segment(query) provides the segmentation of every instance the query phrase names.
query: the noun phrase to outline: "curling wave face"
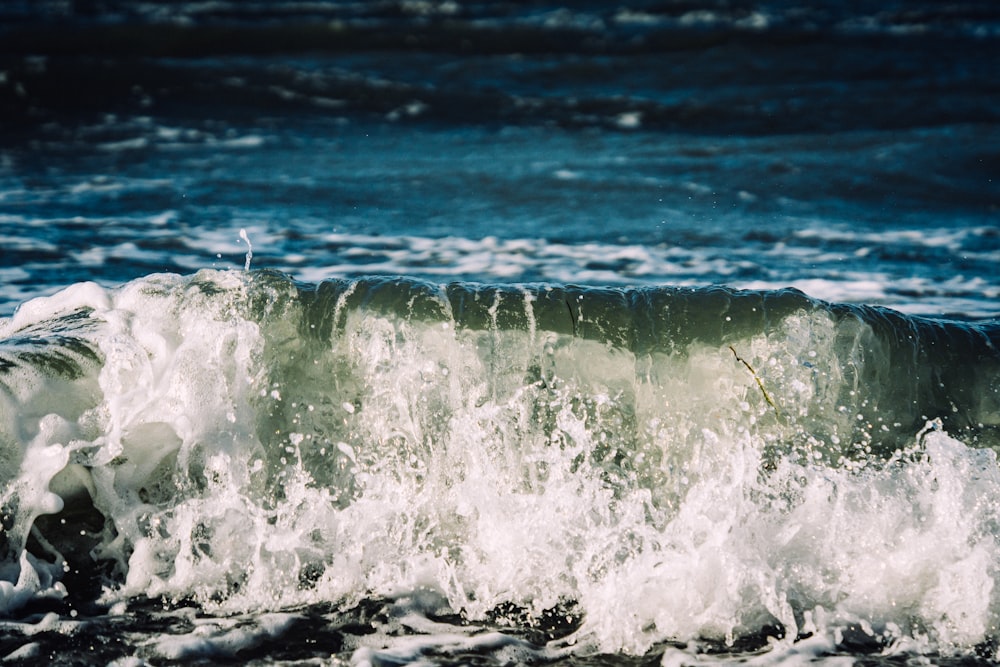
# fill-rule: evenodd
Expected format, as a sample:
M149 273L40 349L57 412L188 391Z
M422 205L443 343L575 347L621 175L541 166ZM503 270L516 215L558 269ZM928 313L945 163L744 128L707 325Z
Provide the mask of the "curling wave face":
M511 604L533 616L570 604L581 619L569 641L580 650L642 653L658 642L704 638L730 641L768 629L790 639L859 625L889 641L969 648L1000 640L1000 467L1000 326L914 318L884 309L825 303L796 291L437 284L401 278L371 278L302 284L276 272L202 271L191 276L153 275L109 290L87 282L27 303L0 324L0 612L11 616L40 599L126 601L149 597L191 601L206 609L267 611L319 601L351 602L429 589L467 619L481 619Z

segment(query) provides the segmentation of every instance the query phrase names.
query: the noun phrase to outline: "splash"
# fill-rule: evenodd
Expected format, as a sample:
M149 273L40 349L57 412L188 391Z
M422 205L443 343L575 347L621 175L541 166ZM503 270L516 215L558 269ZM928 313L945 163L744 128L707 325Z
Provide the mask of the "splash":
M890 311L832 306L797 293L718 290L599 290L569 287L438 285L394 278L300 285L275 272L202 272L192 276L154 275L110 291L89 284L27 304L0 327L4 568L0 588L6 614L42 597L101 598L107 604L157 597L224 613L264 613L331 600L345 605L430 591L467 622L495 619L502 608L535 620L562 608L576 619L563 649L641 654L669 640L735 642L762 634L787 642L863 626L881 647L923 639L937 646L973 647L995 639L1000 602L995 584L1000 562L1000 470L996 464L998 384L995 328L904 318Z
M240 237L247 245L247 250L245 258L244 271L249 271L253 254L252 245L245 229L241 228L239 233Z

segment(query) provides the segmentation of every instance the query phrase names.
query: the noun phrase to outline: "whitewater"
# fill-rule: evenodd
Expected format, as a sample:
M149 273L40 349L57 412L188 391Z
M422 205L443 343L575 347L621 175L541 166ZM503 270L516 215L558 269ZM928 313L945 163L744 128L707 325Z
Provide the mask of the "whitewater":
M135 655L145 660L239 655L309 621L341 634L338 656L356 663L387 664L480 651L498 660L546 661L593 654L661 655L665 665L708 660L707 654L742 650L775 661L833 656L858 648L885 655L996 655L999 476L996 453L1000 406L998 326L913 318L886 309L828 304L794 291L661 288L624 289L430 282L384 277L305 284L273 271L205 270L192 275L159 274L109 289L87 282L23 305L2 328L4 567L1 586L5 633L24 636L16 655L31 656L35 633L86 633L88 613L104 624L135 623ZM177 623L147 627L135 619L150 599ZM377 620L344 625L341 615L385 599Z

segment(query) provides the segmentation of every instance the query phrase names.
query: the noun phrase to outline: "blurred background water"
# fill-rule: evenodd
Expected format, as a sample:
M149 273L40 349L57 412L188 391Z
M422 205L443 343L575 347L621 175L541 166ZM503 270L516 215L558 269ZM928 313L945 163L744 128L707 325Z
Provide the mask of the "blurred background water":
M819 298L883 304L916 313L979 317L995 315L998 295L1000 120L1000 10L993 2L628 2L179 2L94 0L87 2L6 2L0 13L0 312L9 313L23 300L85 279L111 285L153 272L243 265L242 227L254 245L254 266L277 268L305 280L379 273L462 280L603 284L729 285L750 288L796 286Z

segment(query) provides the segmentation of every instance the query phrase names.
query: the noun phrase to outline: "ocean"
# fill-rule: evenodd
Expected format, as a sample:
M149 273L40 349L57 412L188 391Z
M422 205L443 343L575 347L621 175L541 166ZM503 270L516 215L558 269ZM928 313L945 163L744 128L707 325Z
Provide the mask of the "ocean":
M991 0L534 2L381 0L37 0L0 5L0 660L15 665L700 665L984 665L1000 663L1000 6Z

